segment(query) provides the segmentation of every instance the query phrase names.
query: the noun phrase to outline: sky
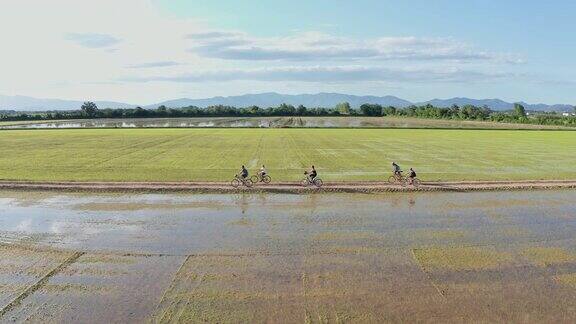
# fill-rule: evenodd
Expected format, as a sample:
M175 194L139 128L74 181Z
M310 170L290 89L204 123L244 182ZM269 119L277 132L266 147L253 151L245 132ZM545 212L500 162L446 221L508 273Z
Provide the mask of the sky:
M361 95L392 95L416 102L438 98L467 97L479 99L498 98L513 102L576 104L576 18L576 1L469 0L465 1L441 0L295 0L289 1L239 0L50 0L1 0L0 5L0 95L11 95L81 100L110 100L135 104L149 104L177 98L200 98L270 92L291 94L333 92Z

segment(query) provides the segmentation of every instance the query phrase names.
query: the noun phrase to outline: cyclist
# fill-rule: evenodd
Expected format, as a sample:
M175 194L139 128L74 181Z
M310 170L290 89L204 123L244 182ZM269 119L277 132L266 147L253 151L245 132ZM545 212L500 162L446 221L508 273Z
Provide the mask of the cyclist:
M266 171L265 165L262 165L262 166L259 171L259 175L261 179L262 178L267 174L267 169Z
M415 179L417 175L413 168L410 168L409 176L410 182L410 184L413 184L414 183L414 179Z
M305 174L307 174L310 180L312 183L317 176L317 170L316 172L315 168L313 164L310 171L306 171Z
M400 167L399 165L394 162L392 162L393 170L395 176L397 177L401 177L401 173L403 172Z
M244 165L242 165L240 174L243 179L247 179L247 178L249 174L248 170L246 169Z

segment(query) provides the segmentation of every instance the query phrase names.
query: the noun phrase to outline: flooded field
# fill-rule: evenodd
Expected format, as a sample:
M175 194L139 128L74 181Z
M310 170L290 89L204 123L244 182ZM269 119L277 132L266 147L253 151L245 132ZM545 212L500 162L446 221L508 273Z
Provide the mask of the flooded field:
M575 322L576 311L576 190L561 191L283 195L279 194L197 195L159 194L70 194L44 192L0 191L0 321L65 322L379 322L387 321L496 322Z
M145 118L123 119L96 119L74 120L40 121L35 122L31 121L12 122L0 123L0 129L54 129L89 128L443 128L502 129L561 129L561 127L538 125L497 123L493 122L424 119L395 117L204 117L200 118Z

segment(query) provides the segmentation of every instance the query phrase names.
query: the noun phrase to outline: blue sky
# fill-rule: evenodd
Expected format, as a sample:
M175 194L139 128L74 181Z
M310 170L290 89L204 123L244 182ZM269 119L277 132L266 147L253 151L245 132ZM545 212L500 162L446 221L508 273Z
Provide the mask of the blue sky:
M181 97L195 98L275 91L283 93L339 92L363 95L394 95L413 101L462 96L477 98L500 98L505 100L552 103L576 103L576 44L574 40L576 1L557 0L552 2L507 0L429 1L318 0L314 1L151 0L101 1L77 6L72 0L53 0L34 12L15 0L0 3L0 37L8 39L10 63L4 60L4 77L0 77L0 94L82 99L88 97L137 103L146 103ZM44 54L31 54L33 44L44 44ZM33 65L35 73L23 74L23 68ZM37 26L23 25L20 21L36 21Z

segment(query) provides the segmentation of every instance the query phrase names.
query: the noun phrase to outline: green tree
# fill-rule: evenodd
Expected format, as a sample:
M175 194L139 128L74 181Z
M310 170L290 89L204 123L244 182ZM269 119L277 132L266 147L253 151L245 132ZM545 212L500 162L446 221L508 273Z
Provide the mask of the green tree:
M360 109L363 114L367 116L382 116L382 106L378 104L364 104L360 106Z
M391 116L396 115L397 109L395 107L391 106L388 106L383 108L383 115L387 116Z
M284 103L283 103L278 107L274 108L274 110L273 110L275 114L283 116L291 116L295 115L296 111L296 108L292 105Z
M351 110L351 107L349 103L347 102L344 102L337 104L335 108L340 114L345 115L349 115Z
M97 115L98 111L97 105L93 102L87 101L88 102L84 102L81 107L81 110L84 115L89 117L93 117Z
M249 107L248 108L247 110L250 115L257 116L261 114L262 113L262 109L258 106L254 105Z
M299 116L304 116L306 115L308 111L306 107L304 105L300 105L297 107L296 114Z
M160 105L156 110L156 114L161 117L166 117L168 114L168 110L166 106L164 105Z
M515 103L514 106L514 112L515 116L522 118L527 116L526 114L525 107L522 105L518 103Z

